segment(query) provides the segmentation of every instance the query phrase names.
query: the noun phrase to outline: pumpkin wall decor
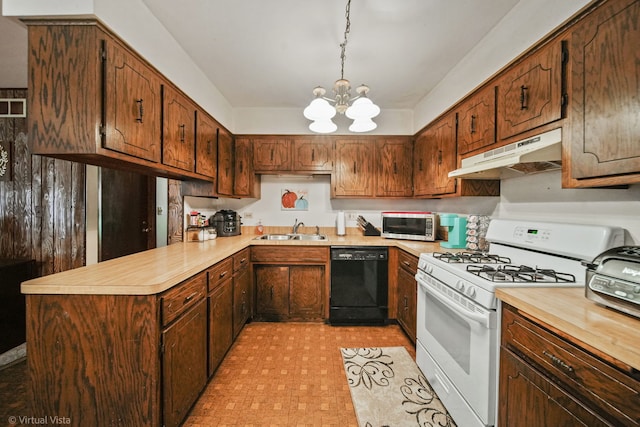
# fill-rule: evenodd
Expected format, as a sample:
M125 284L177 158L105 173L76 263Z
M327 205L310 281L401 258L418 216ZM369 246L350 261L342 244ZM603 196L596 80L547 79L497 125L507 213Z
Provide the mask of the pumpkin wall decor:
M282 189L281 194L281 199L280 201L282 210L301 211L307 211L309 208L309 202L307 198L308 190L304 189Z

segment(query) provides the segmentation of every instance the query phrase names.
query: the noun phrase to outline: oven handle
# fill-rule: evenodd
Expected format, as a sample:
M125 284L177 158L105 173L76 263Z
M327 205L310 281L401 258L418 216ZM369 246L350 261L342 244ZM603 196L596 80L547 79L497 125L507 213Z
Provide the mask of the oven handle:
M491 317L491 313L486 314L480 314L469 311L454 303L449 299L438 292L429 288L430 287L418 279L418 283L425 292L439 300L443 304L461 316L469 320L479 324L485 328L490 329L492 326Z

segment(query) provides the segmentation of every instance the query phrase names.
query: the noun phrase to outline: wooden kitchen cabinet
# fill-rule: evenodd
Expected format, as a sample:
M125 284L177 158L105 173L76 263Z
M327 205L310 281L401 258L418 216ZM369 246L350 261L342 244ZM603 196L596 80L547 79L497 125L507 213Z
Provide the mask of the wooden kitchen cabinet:
M323 136L316 136L311 139L302 137L296 137L293 141L293 172L310 172L315 174L324 173L331 173L333 168L333 142L329 137Z
M397 285L397 320L409 338L415 343L417 326L417 316L416 312L417 306L417 283L415 277L417 270L418 262L418 258L399 249L398 254Z
M290 172L292 169L292 141L286 138L276 137L274 138L256 138L252 139L253 151L253 167L256 173L268 172Z
M640 20L640 2L636 0L613 0L604 3L576 24L570 31L570 72L571 80L569 97L570 123L566 128L570 145L568 158L570 167L566 169L565 186L580 187L628 184L640 182L640 81L638 77L638 64L640 60L640 28L637 24Z
M254 273L256 318L260 320L275 321L284 321L293 320L306 321L321 320L326 317L325 310L328 306L325 302L329 281L327 274L329 256L328 247L270 246L257 246L252 248L251 257Z
M208 337L208 375L212 376L219 365L222 361L233 341L234 336L233 331L233 258L229 257L208 269L208 322L209 326Z
M232 196L234 192L234 158L233 154L234 146L234 140L232 134L223 129L218 129L217 142L217 192L221 195Z
M239 137L235 138L234 149L234 157L233 161L234 165L233 180L233 196L239 197L260 198L260 188L259 181L255 174L253 167L253 150L250 138Z
M497 131L499 140L503 140L563 118L563 91L562 80L564 61L566 57L561 40L555 39L549 43L533 53L525 57L518 63L511 66L497 81Z
M331 197L373 197L375 189L373 184L375 176L374 171L375 149L372 141L364 139L340 139L335 141L335 163L331 186Z
M250 270L250 252L248 248L240 251L233 255L233 337L236 338L252 314L253 306L252 302L253 298L252 286Z
M170 85L165 85L163 92L163 146L162 150L163 156L162 162L166 165L193 172L195 166L194 162L195 156L195 127L196 107L186 96Z
M216 121L207 114L201 110L198 110L196 120L196 137L195 142L196 146L195 161L195 172L213 179L216 177L217 160L217 148L218 130L219 126Z
M499 408L498 425L532 427L547 425L640 426L640 381L630 375L634 371L630 366L623 370L615 361L597 358L586 349L553 332L544 325L504 303L502 315L502 337L500 355Z
M412 139L408 137L398 137L390 138L386 138L375 141L376 167L376 196L381 197L411 197L413 194L413 161L412 157L413 147Z
M417 136L415 144L414 169L414 196L435 196L455 193L457 182L455 178L449 178L448 173L456 168L457 161L456 122L456 113L449 113L434 123L430 125Z
M458 113L458 128L457 143L458 155L463 155L468 153L491 145L496 142L495 134L496 100L496 89L494 85L488 85L465 100L461 106L457 109Z

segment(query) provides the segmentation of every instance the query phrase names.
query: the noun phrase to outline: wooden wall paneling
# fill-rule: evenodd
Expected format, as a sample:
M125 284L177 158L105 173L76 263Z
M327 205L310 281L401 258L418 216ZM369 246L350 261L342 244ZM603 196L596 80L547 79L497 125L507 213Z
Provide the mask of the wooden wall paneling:
M182 186L182 181L169 179L168 184L168 244L170 244L183 241L183 226L184 222Z
M42 250L40 262L42 267L41 274L44 275L55 273L54 258L55 249L54 244L54 208L55 194L54 190L55 176L55 165L56 159L46 157L42 159L41 168L41 185L39 193L34 193L41 199L42 213L41 211L40 243Z
M71 216L70 231L72 242L70 257L70 262L71 268L77 268L86 264L86 165L77 163L71 163L71 179L73 184L71 195ZM155 223L153 228L155 231Z
M13 170L14 196L15 227L13 236L14 244L13 256L17 258L31 258L31 234L33 217L32 213L31 192L31 188L32 172L27 137L26 133L21 130L15 137L13 146L15 157L21 159L21 161L15 161ZM26 119L16 119L16 129L26 129Z

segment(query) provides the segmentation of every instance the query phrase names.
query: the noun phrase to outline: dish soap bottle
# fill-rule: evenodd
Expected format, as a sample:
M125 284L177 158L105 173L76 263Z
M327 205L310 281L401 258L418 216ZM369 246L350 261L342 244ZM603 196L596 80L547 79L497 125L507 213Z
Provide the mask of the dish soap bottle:
M263 235L264 231L264 228L261 222L261 220L259 220L257 225L256 228L256 234L259 235Z

